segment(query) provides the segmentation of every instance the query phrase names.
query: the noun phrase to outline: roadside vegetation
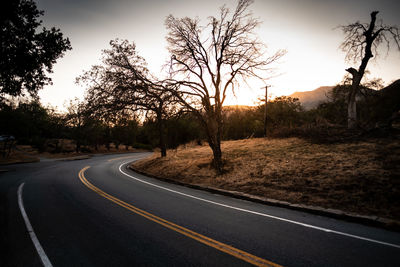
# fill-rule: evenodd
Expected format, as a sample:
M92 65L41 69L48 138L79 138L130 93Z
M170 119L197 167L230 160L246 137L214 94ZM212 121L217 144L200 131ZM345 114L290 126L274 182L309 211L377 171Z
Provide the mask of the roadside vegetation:
M400 180L400 139L370 139L333 143L314 143L300 138L285 138L281 139L271 138L253 138L249 139L223 142L225 173L217 176L210 164L212 156L211 151L205 146L200 146L194 143L171 150L166 158L159 158L156 154L152 157L133 164L133 168L140 171L153 176L166 178L180 182L241 192L265 198L280 200L295 204L302 204L342 210L367 215L371 215L400 220Z

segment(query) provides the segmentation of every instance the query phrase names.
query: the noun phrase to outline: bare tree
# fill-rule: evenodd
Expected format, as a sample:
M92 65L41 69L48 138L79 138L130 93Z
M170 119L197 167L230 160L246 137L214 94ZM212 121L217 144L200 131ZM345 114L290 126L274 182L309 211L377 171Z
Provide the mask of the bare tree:
M358 22L344 26L340 26L345 35L345 39L340 47L346 54L346 61L351 61L355 63L362 59L358 69L352 67L345 70L352 75L352 81L351 90L348 96L348 128L353 129L357 127L357 120L356 97L360 90L360 83L366 71L367 65L370 59L374 57L374 54L378 56L378 49L382 43L386 44L387 51L389 51L391 44L395 44L400 51L400 39L399 28L396 26L390 26L383 24L382 20L377 21L377 17L378 11L374 11L370 14L371 18L370 24Z
M247 8L252 4L253 0L239 0L238 5L232 14L225 6L221 7L219 17L210 17L207 26L201 26L199 19L186 18L176 18L170 14L167 18L165 24L168 31L167 39L171 60L170 70L172 87L170 89L179 100L181 104L194 113L200 120L206 131L208 142L213 152L213 164L219 175L223 172L221 145L222 125L222 107L228 94L235 91L239 87L239 82L243 82L250 77L257 77L264 81L266 71L271 71L268 66L284 55L286 51L280 50L269 57L265 57L265 45L259 41L255 33L255 29L260 23L258 19L253 18Z
M171 105L173 100L171 93L163 87L166 86L151 76L146 66L145 60L137 54L135 43L130 43L126 40L122 41L117 39L110 42L111 49L103 51L103 65L98 65L94 66L77 79L79 82L87 84L86 100L92 111L97 113L101 116L105 116L119 111L126 112L127 110L132 112L143 111L148 115L151 113L155 115L158 126L159 132L161 156L166 156L166 145L164 129L164 121L172 109Z

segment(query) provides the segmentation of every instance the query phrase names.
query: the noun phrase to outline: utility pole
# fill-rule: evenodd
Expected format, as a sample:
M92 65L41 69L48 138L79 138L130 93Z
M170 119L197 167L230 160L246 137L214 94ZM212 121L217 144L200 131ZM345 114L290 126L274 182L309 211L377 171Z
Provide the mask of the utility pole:
M269 87L271 86L267 85L265 87L265 101L264 118L264 137L267 137L267 111L268 95L268 87Z

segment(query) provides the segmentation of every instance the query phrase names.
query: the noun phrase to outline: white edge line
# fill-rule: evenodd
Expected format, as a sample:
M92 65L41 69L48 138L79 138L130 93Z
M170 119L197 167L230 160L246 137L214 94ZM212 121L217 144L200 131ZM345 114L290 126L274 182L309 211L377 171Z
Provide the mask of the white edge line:
M18 202L20 210L26 226L28 232L34 245L39 256L43 264L43 266L47 267L51 267L53 266L48 258L39 241L33 229L25 210L23 203L22 193L23 189L25 183L23 183L19 186L18 191Z
M126 173L122 170L122 166L130 162L123 162L119 167L119 171L123 174L133 179L146 184L168 191L181 195L194 199L205 202L224 207L244 212L257 215L274 219L286 222L321 231L349 237L357 239L371 242L383 245L394 247L400 249L400 245L390 243L368 238L347 233L316 226L287 219L263 213L253 211L232 206L201 198L191 195L177 191L161 186L143 180Z

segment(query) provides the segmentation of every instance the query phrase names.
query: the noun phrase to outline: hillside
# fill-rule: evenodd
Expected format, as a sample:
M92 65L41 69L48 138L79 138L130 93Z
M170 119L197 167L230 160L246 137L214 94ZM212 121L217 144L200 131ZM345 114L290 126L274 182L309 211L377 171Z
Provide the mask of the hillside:
M312 109L312 108L316 107L319 103L324 101L327 100L327 93L331 90L332 90L333 86L323 86L311 91L300 92L296 92L288 96L295 98L298 98L301 103L306 110Z
M156 154L152 157L134 164L133 168L144 173L181 182L245 193L257 196L293 203L311 205L370 215L385 217L400 220L400 191L398 179L400 172L400 144L399 139L373 139L348 143L322 144L315 144L298 138L278 139L255 138L235 141L225 141L222 145L226 173L217 177L210 165L213 154L207 145L200 146L190 145L169 151L167 158L159 158Z
M391 112L399 111L400 109L400 79L394 82L388 86L384 88L379 91L380 97L380 106L387 107L391 107Z
M314 108L320 103L327 100L327 95L335 86L322 86L318 88L310 91L296 92L288 96L295 98L298 98L302 105L307 110ZM400 109L400 79L395 81L383 89L379 90L380 102L380 106L390 106L398 110Z

